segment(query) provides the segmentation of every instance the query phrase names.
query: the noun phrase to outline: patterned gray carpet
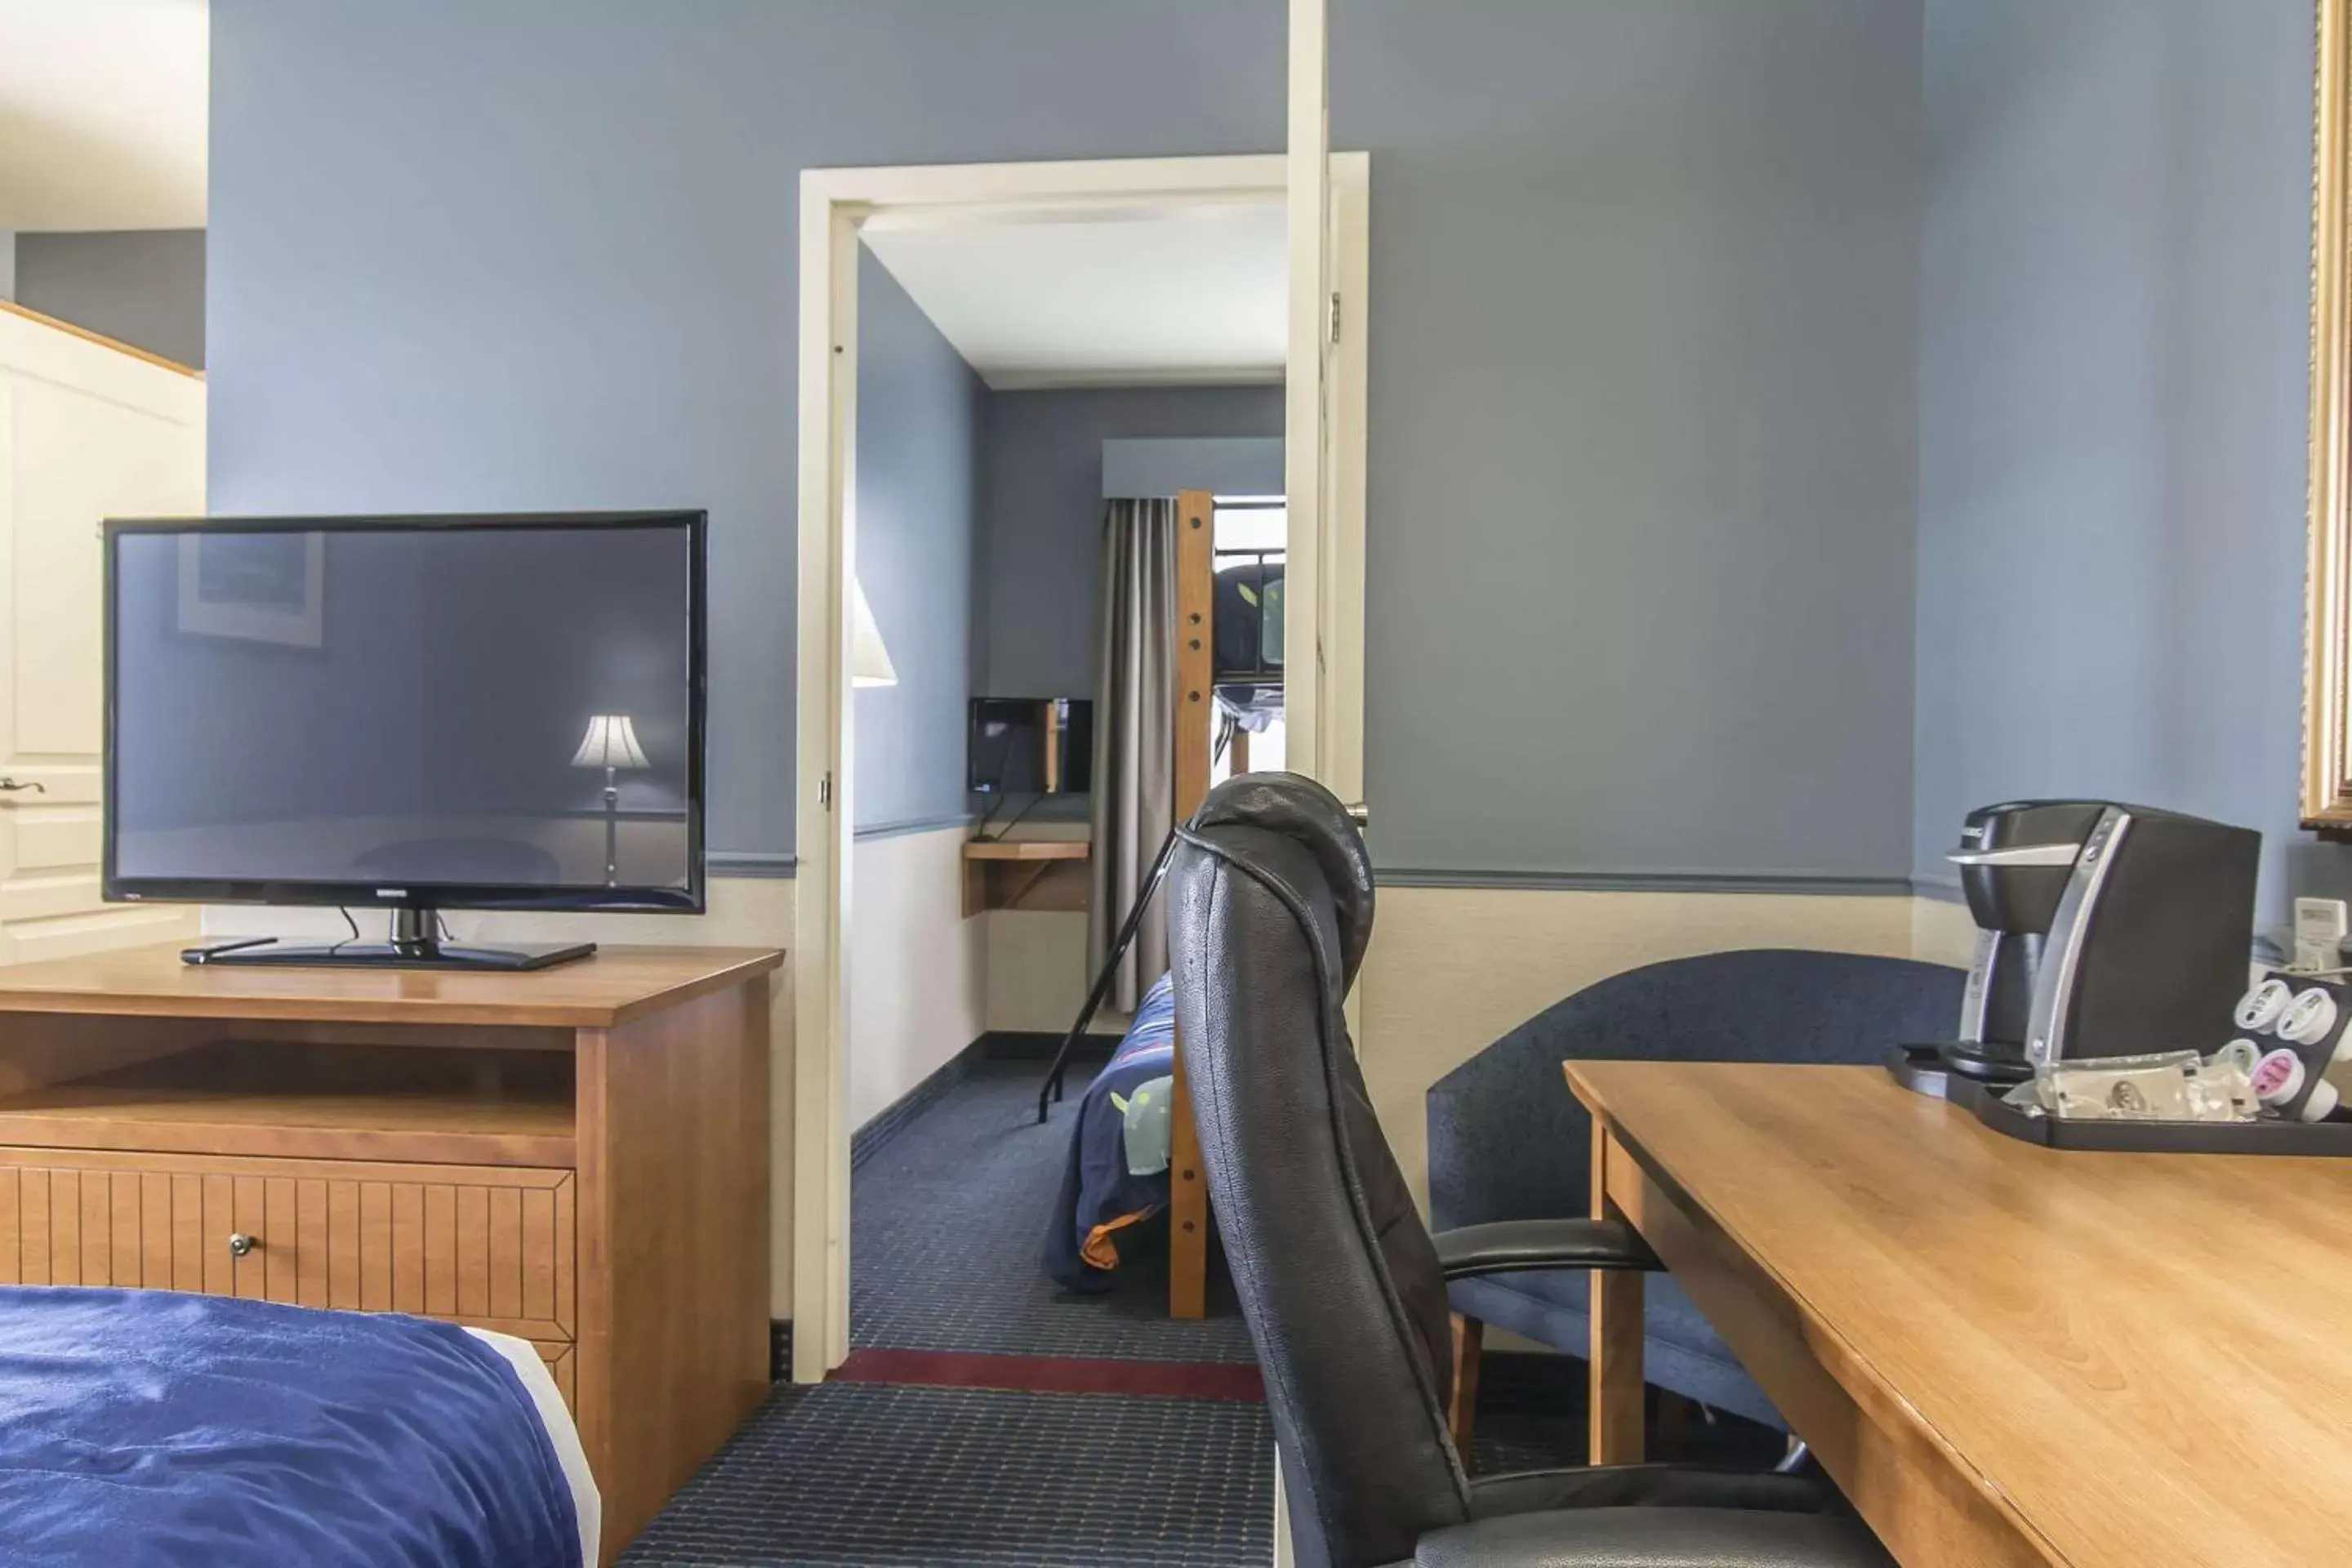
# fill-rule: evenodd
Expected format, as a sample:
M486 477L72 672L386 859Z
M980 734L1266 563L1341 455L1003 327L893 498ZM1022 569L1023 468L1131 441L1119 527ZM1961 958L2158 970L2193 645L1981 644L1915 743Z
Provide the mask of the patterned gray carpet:
M1270 1422L1262 1405L1100 1394L1053 1394L837 1382L812 1389L783 1387L632 1544L623 1563L649 1568L1258 1568L1270 1561L1273 1450ZM1164 1269L1141 1268L1112 1296L1072 1296L1045 1279L1037 1258L1060 1178L1079 1085L1043 1128L1032 1120L1040 1063L988 1061L910 1120L857 1170L853 1188L853 1343L859 1348L1007 1352L1082 1359L1246 1363L1252 1354L1227 1282L1218 1279L1208 1321L1185 1324L1166 1318ZM1492 1358L1483 1385L1475 1454L1481 1473L1582 1462L1581 1363L1506 1356ZM1704 1432L1689 1458L1758 1462L1778 1453L1777 1437L1741 1422Z
M1065 1165L1084 1077L1074 1073L1069 1094L1043 1126L1034 1121L1043 1063L987 1060L873 1155L856 1173L852 1190L852 1344L860 1347L993 1352L1087 1358L1245 1363L1253 1359L1245 1328L1221 1270L1207 1320L1181 1322L1167 1318L1165 1245L1140 1245L1138 1263L1118 1272L1117 1290L1107 1296L1080 1296L1057 1288L1038 1262Z
M1272 1470L1270 1427L1263 1406L1230 1403L835 1384L804 1391L783 1389L639 1537L624 1560L632 1565L824 1565L827 1568L912 1568L965 1564L992 1568L1182 1568L1267 1563L1271 1551Z
M914 1568L918 1565L1035 1565L1040 1568L1254 1568L1271 1560L1272 1429L1263 1405L1096 1394L1063 1394L863 1384L830 1384L809 1390L783 1387L632 1544L622 1562L645 1568ZM1179 1323L1166 1318L1165 1271L1142 1271L1112 1296L1074 1296L1050 1284L1038 1262L1082 1081L1045 1127L1033 1121L1041 1062L988 1062L910 1121L857 1169L853 1185L852 1339L856 1347L1003 1352L1090 1359L1247 1362L1252 1353L1228 1288L1218 1290L1210 1320Z

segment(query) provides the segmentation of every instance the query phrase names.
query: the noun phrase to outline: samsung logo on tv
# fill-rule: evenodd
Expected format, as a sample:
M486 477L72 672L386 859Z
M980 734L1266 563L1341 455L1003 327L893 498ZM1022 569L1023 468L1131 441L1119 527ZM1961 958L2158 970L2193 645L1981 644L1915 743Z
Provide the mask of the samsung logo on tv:
M380 898L390 899L404 899L409 895L406 889L379 889L374 890L374 895Z

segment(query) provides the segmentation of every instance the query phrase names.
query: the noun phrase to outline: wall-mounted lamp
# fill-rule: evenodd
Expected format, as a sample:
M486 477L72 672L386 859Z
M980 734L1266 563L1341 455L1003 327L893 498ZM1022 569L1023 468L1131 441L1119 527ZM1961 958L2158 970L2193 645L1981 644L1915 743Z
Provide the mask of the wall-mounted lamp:
M898 679L861 583L853 578L853 622L852 685L856 688L889 687L897 684Z

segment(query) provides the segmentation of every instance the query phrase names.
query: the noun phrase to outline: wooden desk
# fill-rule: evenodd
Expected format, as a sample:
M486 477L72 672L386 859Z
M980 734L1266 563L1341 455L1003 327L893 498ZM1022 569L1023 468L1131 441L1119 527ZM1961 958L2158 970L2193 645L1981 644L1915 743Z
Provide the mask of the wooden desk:
M1568 1081L1595 1116L1596 1204L1629 1218L1904 1564L2305 1565L2352 1562L2352 1161L2062 1153L2000 1138L1952 1106L1906 1092L1873 1068L1570 1061ZM1621 1456L1639 1444L1640 1285L1595 1292L1595 1417Z
M609 948L583 962L526 973L183 965L173 945L0 968L0 1283L72 1283L180 1289L342 1309L420 1312L515 1334L536 1344L572 1409L603 1498L608 1562L765 1394L769 1364L768 978L783 955L766 950Z

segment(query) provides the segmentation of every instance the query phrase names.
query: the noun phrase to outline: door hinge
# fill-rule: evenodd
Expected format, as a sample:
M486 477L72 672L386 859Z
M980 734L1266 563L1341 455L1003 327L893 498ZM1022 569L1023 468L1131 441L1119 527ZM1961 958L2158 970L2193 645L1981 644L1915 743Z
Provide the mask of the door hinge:
M1331 343L1336 344L1341 341L1341 295L1336 290L1329 295L1328 337Z
M829 771L822 775L818 795L820 805L825 809L831 809L833 795L833 775Z

